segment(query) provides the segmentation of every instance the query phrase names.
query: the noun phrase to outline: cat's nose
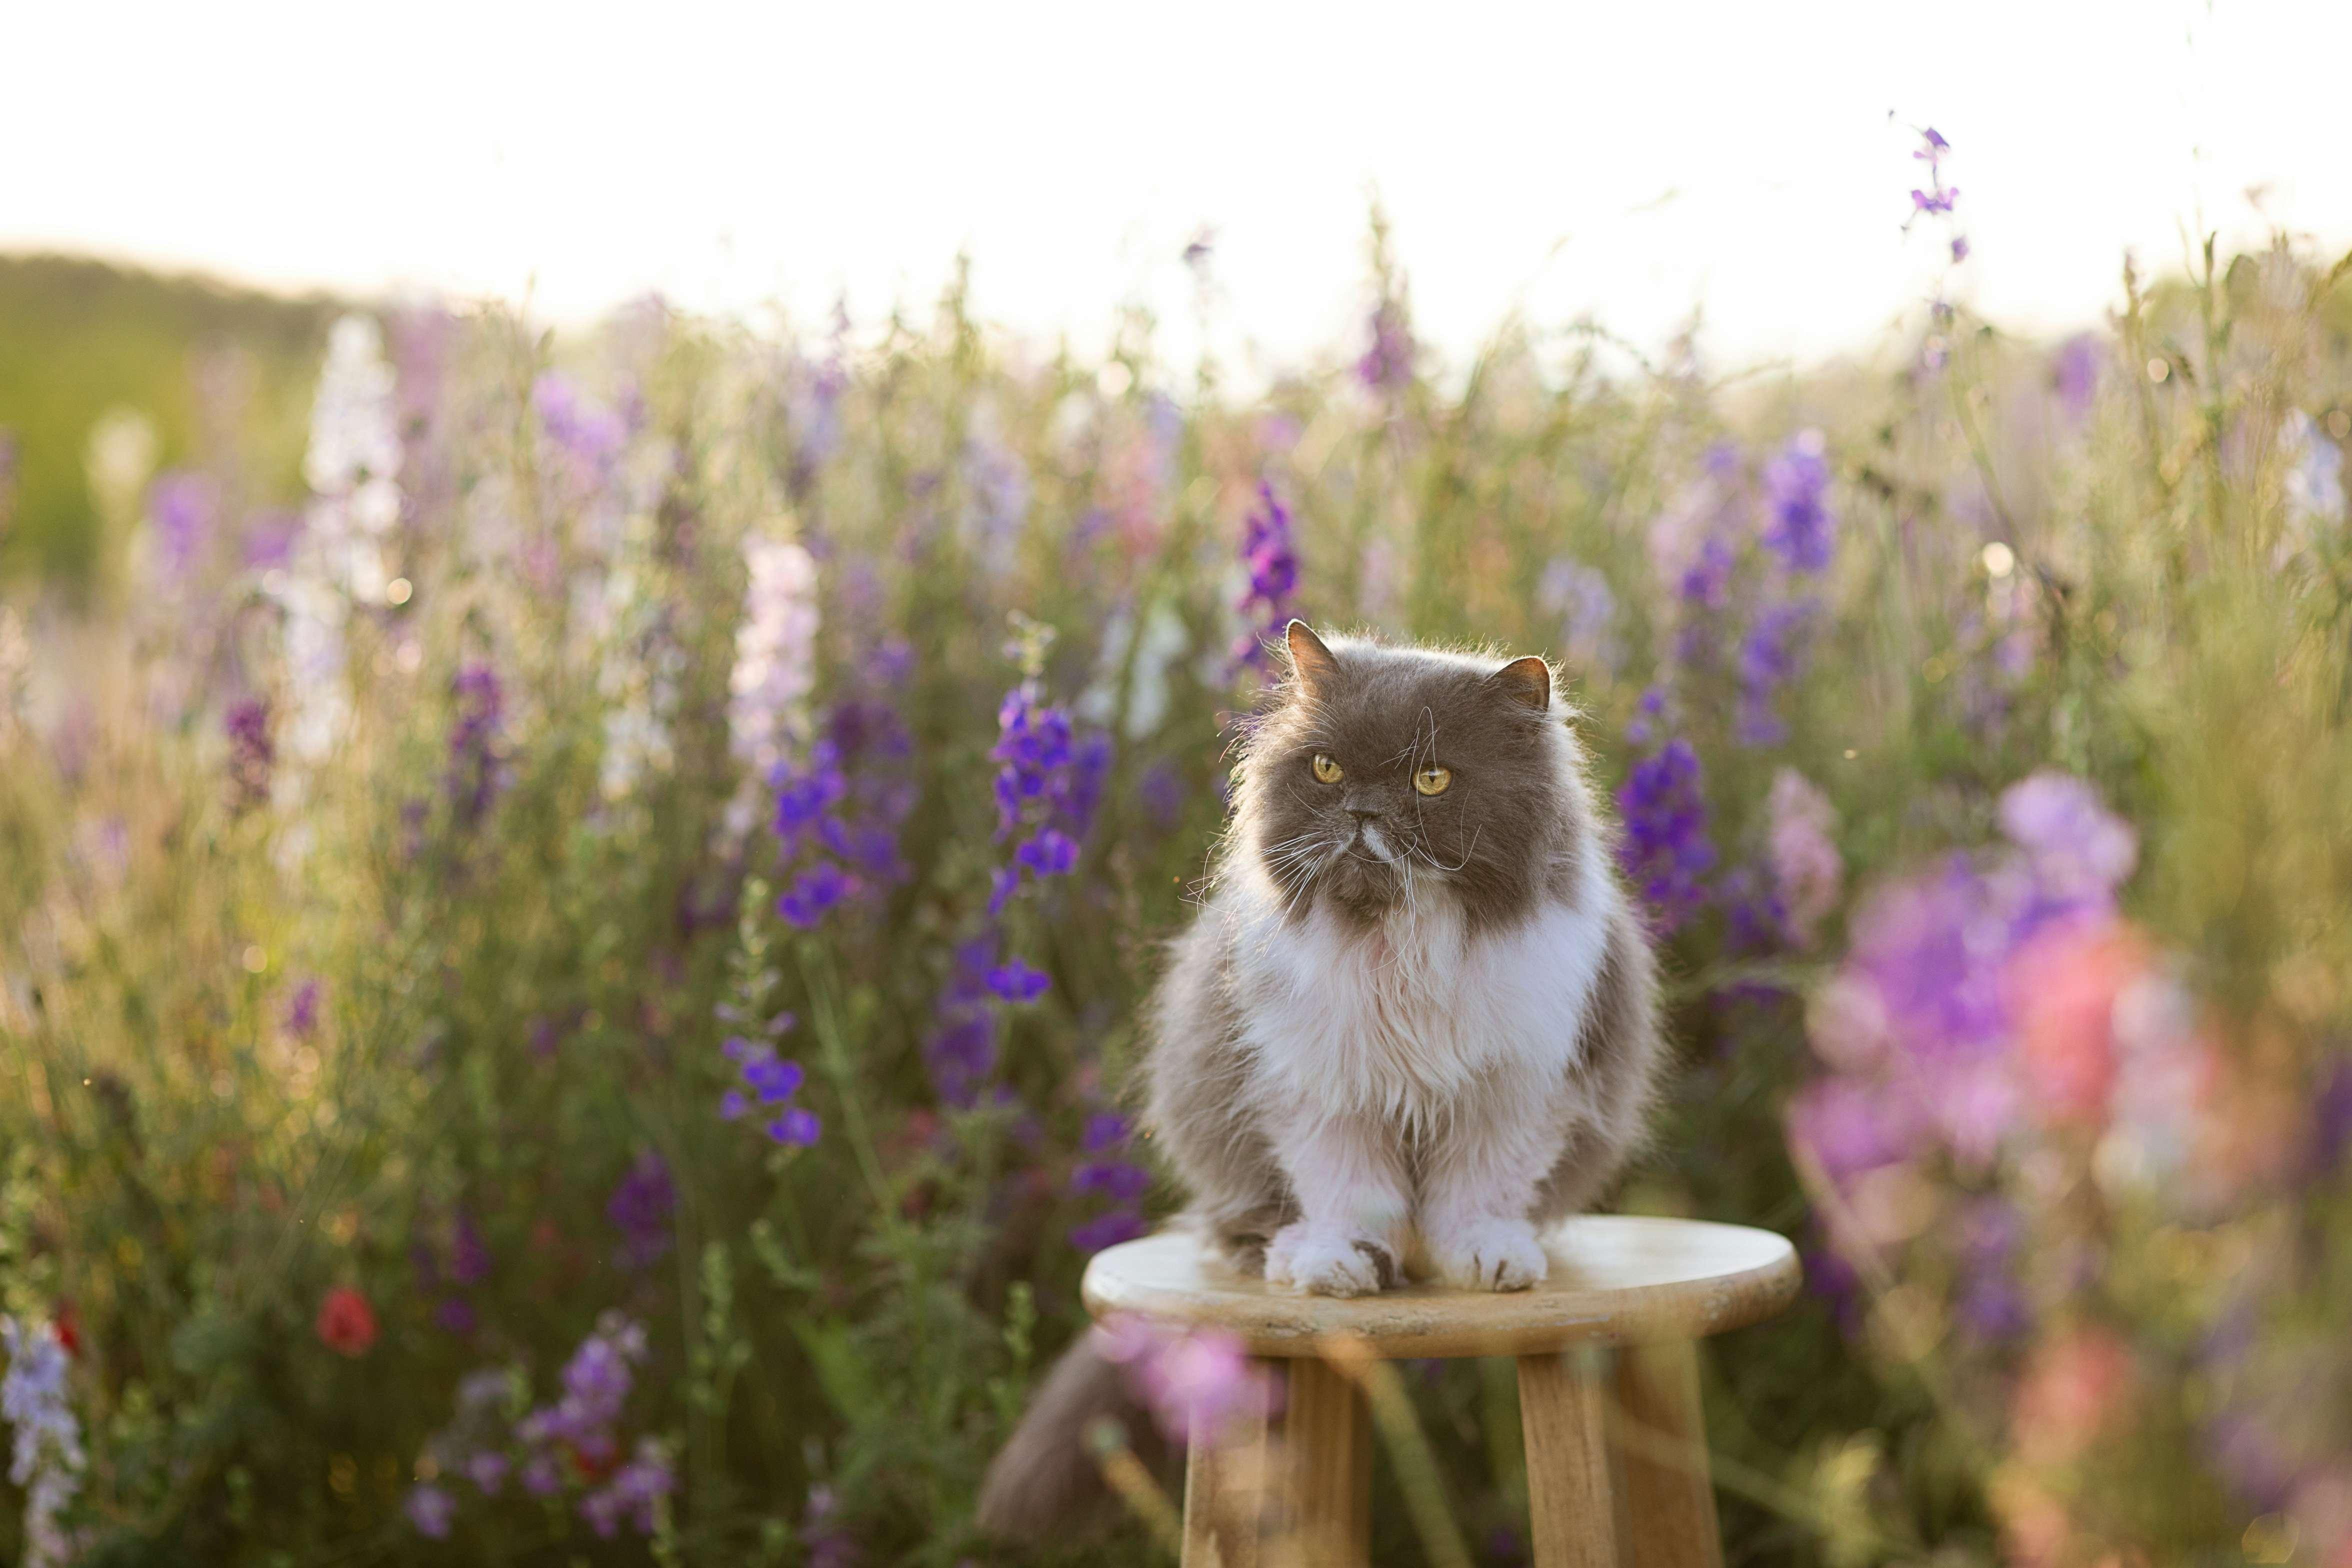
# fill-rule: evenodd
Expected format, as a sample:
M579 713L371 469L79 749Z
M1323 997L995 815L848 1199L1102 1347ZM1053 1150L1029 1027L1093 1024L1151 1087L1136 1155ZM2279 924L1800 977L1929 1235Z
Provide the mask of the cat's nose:
M1350 806L1346 808L1350 816L1358 819L1360 823L1369 823L1376 820L1383 814L1379 809L1360 806Z

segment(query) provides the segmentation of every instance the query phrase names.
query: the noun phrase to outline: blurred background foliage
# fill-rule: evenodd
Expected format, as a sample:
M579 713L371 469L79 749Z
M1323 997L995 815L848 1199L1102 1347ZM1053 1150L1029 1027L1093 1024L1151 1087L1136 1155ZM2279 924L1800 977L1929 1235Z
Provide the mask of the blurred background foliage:
M644 303L560 338L499 308L287 302L57 260L0 265L0 423L13 437L0 636L0 1288L18 1454L0 1549L34 1563L1005 1561L969 1528L976 1479L1046 1361L1075 1331L1085 1255L1173 1206L1123 1108L1139 1000L1204 869L1255 643L1286 616L1557 656L1664 941L1683 1071L1624 1206L1769 1226L1804 1246L1812 1288L1797 1310L1712 1346L1706 1392L1733 1562L2116 1563L2352 1561L2345 1184L2351 570L2341 448L2352 431L2352 289L2290 243L2143 284L2105 327L2053 345L2020 341L1943 301L1872 359L1727 375L1682 344L1653 363L1590 327L1508 322L1468 366L1433 364L1376 227L1361 340L1258 391L1159 361L1139 312L1098 361L992 333L952 287L932 313L765 333ZM1523 1561L1515 1394L1506 1367L1408 1368L1444 1493L1481 1561ZM1381 1562L1419 1561L1418 1538L1381 1487ZM1143 1561L1157 1548L1135 1523L1072 1561Z

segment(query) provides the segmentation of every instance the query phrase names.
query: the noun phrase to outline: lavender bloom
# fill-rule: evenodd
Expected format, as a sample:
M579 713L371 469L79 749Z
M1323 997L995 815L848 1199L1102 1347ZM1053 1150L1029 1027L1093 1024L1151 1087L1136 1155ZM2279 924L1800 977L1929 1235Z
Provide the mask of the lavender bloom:
M1357 377L1366 386L1377 392L1393 392L1412 381L1415 346L1400 301L1385 298L1378 303L1369 321L1370 342L1356 367Z
M997 1058L997 1020L991 1005L986 975L997 963L997 937L992 931L959 945L950 976L940 997L937 1026L926 1046L926 1058L941 1100L950 1105L967 1109L978 1102L979 1089L993 1072Z
M1042 972L1031 968L1015 957L991 969L986 975L986 984L992 993L1005 1001L1018 1003L1032 1001L1045 994L1050 985L1049 977Z
M270 718L268 704L258 698L245 698L229 706L224 721L230 745L228 773L235 809L240 814L266 804L270 799L275 752L270 735Z
M319 980L314 977L305 980L295 989L288 1002L284 1016L284 1026L287 1032L297 1039L308 1039L314 1034L318 1025L321 985Z
M1546 610L1559 618L1564 648L1570 659L1581 667L1602 668L1613 674L1622 663L1623 648L1614 630L1618 605L1605 575L1596 568L1563 556L1548 564L1538 589L1538 601Z
M659 1503L676 1490L676 1477L668 1458L659 1444L650 1437L641 1438L631 1459L616 1469L606 1486L583 1499L581 1514L601 1538L613 1538L622 1519L626 1517L639 1534L654 1534Z
M1775 745L1787 739L1787 727L1776 710L1778 694L1798 673L1817 606L1811 599L1773 605L1761 611L1743 639L1738 658L1740 701L1735 737L1745 746Z
M492 1268L492 1257L477 1226L469 1215L459 1212L453 1226L450 1250L450 1278L457 1286L469 1288L488 1279Z
M159 566L173 582L184 577L198 563L209 545L218 520L219 500L217 485L202 474L176 471L159 476L150 489L148 510Z
M839 1510L838 1501L830 1487L815 1486L810 1489L799 1533L806 1552L807 1568L853 1568L859 1556L858 1549L837 1517Z
M2105 367L2107 353L2098 335L2084 331L2066 340L2051 357L2051 376L2061 404L2071 421L2078 424L2088 415Z
M1767 857L1787 913L1789 940L1801 950L1811 946L1822 921L1835 910L1843 893L1843 862L1832 837L1837 816L1827 797L1800 773L1785 767L1777 772L1768 800Z
M5 1348L8 1371L0 1380L0 1415L14 1428L9 1479L26 1493L23 1530L25 1568L64 1568L75 1551L57 1521L79 1489L86 1458L79 1425L68 1402L67 1385L68 1360L65 1349L48 1326L7 1316L0 1319L0 1348Z
M1927 1138L1972 1166L1986 1163L2017 1126L2025 1091L2014 1055L2018 1030L2010 975L2013 961L2046 932L2112 917L2115 889L2131 868L2136 846L2129 828L2105 812L2088 784L2046 773L2011 788L2001 799L2001 819L2020 850L1979 860L1954 855L1937 868L1881 888L1853 921L1854 945L1811 1020L1814 1050L1841 1071L1803 1092L1810 1128L1791 1110L1791 1138L1811 1145L1834 1179L1843 1173L1828 1149L1865 1137L1879 1138L1908 1156Z
M481 1450L469 1458L464 1467L467 1475L485 1496L495 1496L501 1490L511 1463L506 1456L492 1450Z
M1625 834L1619 848L1620 863L1650 910L1660 934L1671 933L1699 911L1706 900L1705 877L1716 864L1717 853L1710 839L1697 755L1685 741L1675 737L1653 755L1636 763L1618 793L1617 802Z
M1835 521L1825 501L1831 474L1824 457L1825 443L1819 430L1805 430L1791 439L1764 468L1763 479L1769 512L1761 541L1790 573L1815 574L1827 569L1833 556Z
M2070 905L2085 904L2102 910L2112 907L2112 891L2129 877L2137 860L2137 836L2129 826L2105 810L2095 790L2084 781L2061 773L2044 770L2009 788L2000 799L2000 817L2005 834L2030 855L2034 872L2046 898Z
M427 1483L415 1487L409 1493L404 1506L405 1514L414 1528L423 1536L435 1541L446 1541L452 1531L457 1502L450 1493L436 1485Z
M1290 621L1300 566L1295 546L1291 515L1276 496L1269 482L1260 482L1259 503L1245 515L1239 553L1247 581L1234 605L1243 627L1232 649L1230 675L1237 675L1244 668L1263 673L1266 667L1269 643Z
M608 1461L620 1451L614 1429L634 1381L632 1366L645 1359L647 1344L643 1328L620 1313L607 1311L577 1350L562 1373L562 1394L556 1404L535 1409L516 1425L516 1436L528 1447L541 1451L524 1470L525 1488L541 1495L540 1482L552 1480L560 1488L560 1471L533 1474L533 1467L553 1446L567 1446L592 1466Z
M452 804L452 818L460 828L469 830L478 826L506 784L506 771L499 749L504 710L503 687L495 670L484 663L466 665L452 680L457 710L448 740L448 763L444 787Z
M1071 1246L1082 1254L1091 1254L1146 1234L1148 1227L1141 1216L1129 1209L1122 1207L1111 1209L1071 1229L1067 1236Z
M583 479L602 478L616 461L627 438L627 423L616 413L590 399L572 381L559 373L547 371L534 379L530 398L543 432L576 468Z
M730 1088L722 1095L719 1109L722 1120L738 1121L756 1103L764 1110L774 1110L762 1128L768 1137L778 1143L797 1147L814 1146L821 1134L821 1121L815 1113L802 1106L787 1104L804 1084L806 1072L797 1061L777 1056L772 1047L737 1037L729 1038L721 1048L740 1065L742 1084L751 1091L748 1098L743 1089ZM771 1022L769 1033L779 1036L790 1031L795 1021L788 1013Z
M670 1221L675 1204L675 1192L667 1166L658 1153L649 1150L641 1154L612 1194L605 1210L612 1224L623 1233L623 1247L616 1259L624 1268L636 1269L647 1267L667 1253L671 1246Z

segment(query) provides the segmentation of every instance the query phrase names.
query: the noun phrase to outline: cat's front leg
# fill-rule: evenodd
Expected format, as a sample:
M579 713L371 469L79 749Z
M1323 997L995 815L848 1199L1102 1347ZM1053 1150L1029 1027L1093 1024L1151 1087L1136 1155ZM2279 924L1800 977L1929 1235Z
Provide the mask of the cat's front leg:
M1547 1278L1549 1261L1530 1216L1540 1184L1565 1149L1567 1131L1551 1114L1550 1097L1539 1093L1488 1092L1458 1110L1422 1173L1419 1224L1429 1261L1443 1280L1458 1288L1502 1291L1527 1289Z
M1290 1119L1275 1142L1301 1215L1274 1236L1266 1250L1265 1278L1305 1293L1346 1297L1375 1293L1398 1284L1411 1199L1394 1139L1377 1122L1353 1116L1303 1112Z

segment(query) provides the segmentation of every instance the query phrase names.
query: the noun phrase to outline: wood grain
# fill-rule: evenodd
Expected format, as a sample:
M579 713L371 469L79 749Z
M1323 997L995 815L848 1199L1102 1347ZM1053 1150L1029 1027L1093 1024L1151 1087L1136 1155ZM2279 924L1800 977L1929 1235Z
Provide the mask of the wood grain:
M1794 1298L1801 1278L1794 1248L1784 1237L1748 1227L1668 1218L1597 1215L1570 1218L1545 1237L1551 1275L1531 1290L1500 1293L1466 1292L1425 1284L1350 1300L1305 1296L1235 1273L1189 1231L1175 1229L1106 1249L1092 1259L1081 1288L1088 1309L1097 1316L1124 1311L1223 1329L1239 1336L1254 1355L1310 1358L1332 1337L1360 1336L1381 1358L1538 1354L1584 1343L1634 1343L1696 1339L1771 1316Z
M1628 1515L1632 1568L1722 1568L1720 1536L1709 1470L1696 1344L1689 1342L1667 1342L1621 1349L1615 1378L1618 1452Z
M1288 1474L1287 1520L1297 1560L1309 1568L1361 1568L1369 1563L1371 1438L1368 1412L1354 1383L1332 1365L1302 1357L1289 1363L1283 1434L1284 1463Z
M1267 1416L1263 1405L1238 1412L1216 1431L1197 1433L1189 1445L1182 1523L1181 1568L1260 1568L1261 1522L1265 1506L1270 1461Z
M1517 1363L1523 1431L1527 1458L1534 1568L1618 1568L1616 1499L1609 1465L1608 1404L1598 1374L1579 1363L1577 1352L1549 1352L1519 1357Z

